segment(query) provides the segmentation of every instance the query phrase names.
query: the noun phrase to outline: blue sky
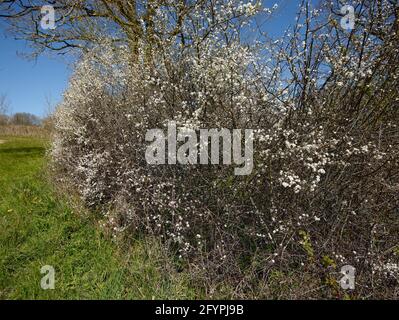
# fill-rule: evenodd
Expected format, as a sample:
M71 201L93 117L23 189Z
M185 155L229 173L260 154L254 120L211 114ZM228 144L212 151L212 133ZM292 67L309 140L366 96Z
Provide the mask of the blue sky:
M17 41L10 37L5 37L4 30L0 29L0 94L6 94L11 105L11 112L29 112L40 116L44 116L47 108L46 103L46 97L50 98L54 104L61 99L62 93L66 87L70 73L67 64L59 59L52 58L43 55L35 61L28 61L17 55L18 51L24 53L29 52L29 48L24 41Z
M64 59L51 57L46 55L41 56L35 61L28 61L18 56L17 52L27 53L30 49L24 41L18 41L7 35L0 25L0 94L7 94L11 107L11 112L27 112L35 114L39 116L45 116L47 111L46 97L50 98L53 104L59 102L62 98L62 93L66 88L71 71ZM273 35L278 35L289 25L295 23L294 18L299 2L296 0L266 0L264 2L266 7L272 7L274 3L279 3L279 9L266 26L266 30Z

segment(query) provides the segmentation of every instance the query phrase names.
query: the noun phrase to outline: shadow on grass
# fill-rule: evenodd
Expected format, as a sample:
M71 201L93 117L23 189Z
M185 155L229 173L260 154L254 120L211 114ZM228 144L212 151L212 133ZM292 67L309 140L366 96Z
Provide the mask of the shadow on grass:
M13 148L0 148L0 153L9 154L27 154L44 155L45 153L45 148L43 147L15 147Z

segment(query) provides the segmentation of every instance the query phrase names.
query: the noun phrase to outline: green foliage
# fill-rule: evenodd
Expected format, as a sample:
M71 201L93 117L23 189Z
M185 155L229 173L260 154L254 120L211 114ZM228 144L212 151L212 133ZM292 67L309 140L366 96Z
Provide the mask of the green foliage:
M301 230L300 232L299 230L299 234L301 238L301 239L300 243L307 254L309 260L312 261L314 260L314 249L313 249L309 233L308 233L305 231Z
M326 268L327 268L331 267L335 269L336 267L337 269L337 265L335 261L327 255L325 255L324 257L323 255L322 261L322 265Z

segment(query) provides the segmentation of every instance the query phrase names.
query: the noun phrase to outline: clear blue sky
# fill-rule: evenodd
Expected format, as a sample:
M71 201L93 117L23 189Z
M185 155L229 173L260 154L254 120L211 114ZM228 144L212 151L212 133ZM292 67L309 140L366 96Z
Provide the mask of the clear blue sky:
M46 95L55 103L61 99L62 93L66 87L70 73L70 71L66 63L61 61L61 59L50 58L44 55L40 57L35 61L28 61L17 55L17 52L29 53L29 48L24 41L17 41L10 37L6 37L4 30L0 28L0 94L7 94L11 107L11 112L29 112L40 116L44 116L46 112Z
M46 97L50 97L53 103L59 102L62 98L62 93L65 89L71 72L65 61L44 55L39 57L36 61L28 61L18 56L17 52L29 53L29 48L24 41L16 41L11 37L6 35L0 24L0 94L7 94L11 107L11 112L27 112L42 116L46 115ZM295 22L294 19L299 2L298 0L264 0L265 6L272 7L274 3L279 3L279 8L276 14L269 22L266 26L266 30L273 35L279 34L287 27Z

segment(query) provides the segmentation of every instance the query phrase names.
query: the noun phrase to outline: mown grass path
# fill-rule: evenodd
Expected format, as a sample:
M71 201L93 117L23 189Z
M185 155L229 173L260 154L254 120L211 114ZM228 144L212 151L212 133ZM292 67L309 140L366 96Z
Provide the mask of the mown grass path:
M139 241L124 251L108 238L104 236L89 215L75 214L65 201L59 199L43 177L43 168L45 164L45 142L40 139L0 137L3 142L0 146L0 299L167 299L194 298L199 296L187 284L187 276L165 270L165 264L156 246L149 246ZM55 290L43 290L40 285L41 276L40 270L43 265L52 265L55 269Z

